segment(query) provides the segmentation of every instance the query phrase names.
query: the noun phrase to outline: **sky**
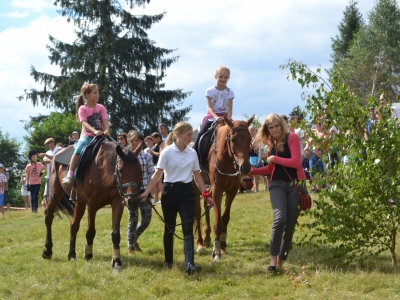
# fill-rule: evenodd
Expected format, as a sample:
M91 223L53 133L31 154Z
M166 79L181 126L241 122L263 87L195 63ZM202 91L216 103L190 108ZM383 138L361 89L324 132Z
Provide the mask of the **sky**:
M214 73L216 68L221 65L228 66L232 72L227 86L234 91L235 97L233 104L233 119L242 119L253 114L262 122L267 115L273 112L280 114L289 114L295 106L305 107L301 97L302 90L297 82L287 81L287 72L279 67L291 58L306 63L312 70L319 66L323 69L330 67L331 39L338 34L338 26L342 20L345 7L349 4L349 0L285 0L281 1L259 0L206 0L198 1L176 0L153 0L145 6L133 9L133 13L139 15L151 15L165 13L165 18L147 31L149 38L155 42L157 46L175 50L170 56L179 56L179 60L167 70L166 89L181 89L192 94L184 102L183 107L192 106L189 123L196 129L206 112L205 90L215 84ZM28 120L30 116L45 115L57 110L41 105L34 107L31 102L19 101L17 97L23 95L26 89L36 88L40 90L43 87L30 76L30 70L33 65L38 71L59 75L59 66L49 64L49 52L46 45L50 45L49 35L64 42L71 43L75 40L74 26L57 13L58 7L53 5L54 0L0 0L0 130L21 142L26 132L21 121ZM375 0L361 0L358 5L360 11L366 20L367 14L375 4Z

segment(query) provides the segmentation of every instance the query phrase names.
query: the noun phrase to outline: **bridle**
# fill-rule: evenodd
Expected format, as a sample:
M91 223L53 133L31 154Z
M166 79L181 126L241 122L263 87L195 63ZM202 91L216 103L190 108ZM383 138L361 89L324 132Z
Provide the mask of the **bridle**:
M120 195L123 200L124 205L127 206L127 199L132 196L138 196L141 194L139 193L126 193L124 192L124 188L132 186L137 188L138 192L139 190L139 186L138 184L134 182L130 182L122 184L120 178L118 166L118 164L121 159L118 157L116 161L115 169L115 173L114 174L116 178L117 183L117 187Z
M216 125L213 133L214 145L214 153L216 168L218 172L222 175L229 176L231 177L238 176L241 174L239 170L239 165L235 159L235 155L230 144L231 142L231 133L238 130L248 130L248 128L247 127L243 125L239 125L239 126L231 128L230 129L228 134L226 138L227 147L231 155L232 156L234 169L236 170L236 173L222 173L218 167L217 150L217 146L216 135L217 127Z

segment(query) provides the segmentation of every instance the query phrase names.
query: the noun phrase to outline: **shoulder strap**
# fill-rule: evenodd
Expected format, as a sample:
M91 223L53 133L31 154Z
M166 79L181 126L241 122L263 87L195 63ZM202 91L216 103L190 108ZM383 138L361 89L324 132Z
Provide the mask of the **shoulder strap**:
M282 165L283 168L286 173L291 181L294 187L295 187L299 194L301 194L301 193L294 181L289 174L285 167L285 166ZM277 156L277 150L275 147L276 153ZM288 138L290 134L288 134L287 136Z

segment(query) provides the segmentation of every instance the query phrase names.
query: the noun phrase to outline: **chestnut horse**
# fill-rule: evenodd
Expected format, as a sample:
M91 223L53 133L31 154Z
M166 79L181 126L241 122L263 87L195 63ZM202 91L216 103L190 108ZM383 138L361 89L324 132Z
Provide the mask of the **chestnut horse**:
M214 232L215 238L213 248L213 258L215 262L219 261L221 257L221 253L225 253L226 247L227 228L230 218L230 212L233 201L238 191L240 176L249 174L251 168L249 160L251 137L248 129L254 118L254 114L248 121L232 121L224 118L224 124L217 125L214 135L214 140L208 154L209 170L209 174L211 186L211 196L215 202L214 209ZM200 226L197 227L197 252L200 253L204 252L204 245L209 245L211 241L210 236L211 231L209 214L207 211L206 216L206 222L204 230L206 236L202 237L201 233ZM196 206L195 213L196 219L199 223L201 213L200 194L198 190L196 192ZM221 216L221 203L225 191L225 210Z
M61 184L62 180L66 172L66 166L59 163L53 158L51 165L49 189L49 200L45 218L45 223L47 229L45 247L42 254L43 258L50 259L52 255L52 237L51 228L55 210L62 197L66 193L76 200L74 214L70 223L70 247L68 255L68 259L76 260L76 236L80 226L80 222L85 212L86 206L88 209L88 228L86 234L85 259L89 260L93 258L92 250L93 242L96 233L95 224L95 219L97 211L106 205L111 204L112 212L112 239L113 247L112 266L114 271L120 271L122 266L119 247L120 241L120 223L125 204L131 210L137 210L139 202L139 187L141 172L140 164L136 156L140 150L139 146L133 153L126 149L121 148L116 142L103 141L96 155L89 166L84 171L84 178L83 185L77 180L74 188L71 186L67 187ZM57 156L68 148L58 151Z

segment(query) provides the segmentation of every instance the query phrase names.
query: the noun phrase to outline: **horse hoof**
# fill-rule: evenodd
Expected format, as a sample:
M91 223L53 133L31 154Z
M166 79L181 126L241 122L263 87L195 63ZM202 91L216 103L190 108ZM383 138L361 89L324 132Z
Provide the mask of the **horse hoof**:
M45 259L51 259L51 254L47 254L45 249L42 253L42 258Z
M221 254L226 254L226 249L221 249Z
M206 254L206 251L204 247L202 246L198 246L198 247L196 251L199 255L203 255Z
M221 252L217 250L214 250L212 254L213 258L213 262L219 262L221 258Z
M90 261L93 257L93 254L85 254L85 259L86 261Z
M73 255L68 254L68 261L71 260L76 261L77 259L75 254L75 256Z
M213 263L219 263L220 261L220 256L216 255L215 255L213 259Z
M122 263L120 259L121 258L113 258L112 261L112 265L113 271L114 273L118 273L122 271Z
M43 252L42 255L43 258L46 259L51 259L51 256L50 256Z

